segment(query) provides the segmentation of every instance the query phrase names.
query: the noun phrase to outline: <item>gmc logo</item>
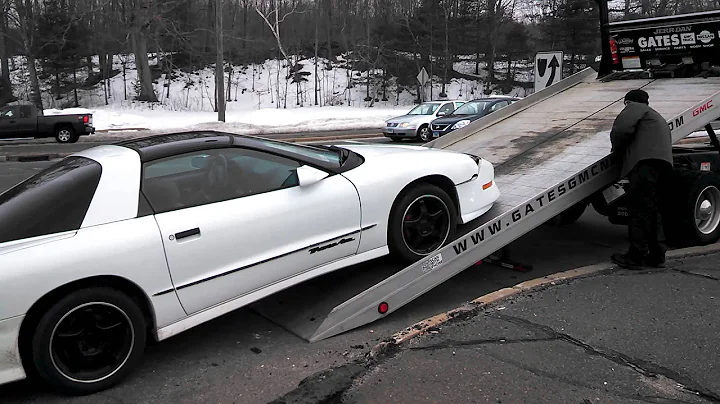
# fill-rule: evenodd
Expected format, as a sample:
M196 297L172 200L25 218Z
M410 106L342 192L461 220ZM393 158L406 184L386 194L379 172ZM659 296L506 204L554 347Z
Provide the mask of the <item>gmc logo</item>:
M714 101L712 99L705 104L700 107L695 109L692 114L693 116L694 117L695 117L707 110L711 109L713 106L712 102Z

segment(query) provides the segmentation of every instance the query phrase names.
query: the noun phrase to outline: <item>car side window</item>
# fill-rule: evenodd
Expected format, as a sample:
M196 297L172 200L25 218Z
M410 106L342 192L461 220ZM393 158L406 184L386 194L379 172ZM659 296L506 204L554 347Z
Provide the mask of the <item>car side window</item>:
M31 117L31 114L32 110L30 106L21 106L19 109L19 118L22 119L26 119Z
M455 102L455 109L456 109L463 105L465 103L463 102Z
M90 205L101 177L102 167L98 162L87 158L74 156L66 158L36 174L0 195L0 243L79 229Z
M440 109L439 108L438 114L442 113L446 114L446 115L451 113L455 109L452 102L444 104Z
M17 112L17 107L10 107L5 110L4 110L2 114L2 118L12 118L17 117L18 113Z
M152 161L143 164L143 175L142 190L154 212L159 213L229 200L274 191L299 185L296 169L302 164L294 160L259 151L242 148L225 148L193 152Z
M506 101L502 101L497 103L492 106L491 111L496 111L503 108L508 105L508 102Z

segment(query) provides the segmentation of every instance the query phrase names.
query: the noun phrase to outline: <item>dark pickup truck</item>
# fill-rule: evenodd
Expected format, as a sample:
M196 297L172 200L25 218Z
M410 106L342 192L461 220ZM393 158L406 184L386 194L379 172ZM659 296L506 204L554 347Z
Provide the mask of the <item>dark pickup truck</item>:
M92 124L92 114L76 114L60 115L38 116L35 105L14 105L0 108L0 139L17 138L47 138L54 137L58 143L76 143L80 136L95 133L95 129Z

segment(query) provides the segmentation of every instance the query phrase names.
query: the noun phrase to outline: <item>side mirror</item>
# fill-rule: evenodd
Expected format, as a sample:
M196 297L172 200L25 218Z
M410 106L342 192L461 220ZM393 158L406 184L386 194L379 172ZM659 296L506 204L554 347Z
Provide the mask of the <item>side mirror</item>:
M207 167L209 159L207 157L203 156L196 156L198 157L194 157L191 161L191 164L194 168L203 169Z
M302 188L313 184L320 181L329 175L325 172L309 166L304 165L296 168L299 184Z
M442 111L439 111L437 114L437 116L443 116L447 115L447 113Z

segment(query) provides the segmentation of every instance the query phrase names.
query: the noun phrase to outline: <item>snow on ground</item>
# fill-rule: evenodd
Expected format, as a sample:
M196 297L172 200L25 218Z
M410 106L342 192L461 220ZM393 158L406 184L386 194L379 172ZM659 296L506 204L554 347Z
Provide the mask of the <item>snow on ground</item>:
M93 124L98 131L133 129L147 129L156 130L190 128L241 131L245 130L256 133L280 133L337 130L356 130L382 127L387 119L407 112L412 107L403 106L395 108L371 108L331 107L278 110L269 108L252 111L227 111L225 124L217 121L217 112L189 112L158 110L136 110L128 111L103 107L90 109L86 108L51 109L45 110L45 115L93 113Z
M42 81L41 89L46 114L81 113L92 113L95 126L99 131L144 128L156 130L194 127L233 130L245 130L263 133L298 131L369 129L380 128L388 118L403 114L413 108L416 97L415 87L398 89L395 78L390 78L383 93L381 79L371 79L369 96L374 100L369 102L363 101L367 95L366 72L354 71L335 63L331 70L325 69L326 60L318 59L318 97L319 105L315 105L315 67L313 59L301 60L304 79L299 85L286 80L287 70L283 62L268 60L259 65L235 66L229 81L226 73L225 81L229 89L226 117L226 123L218 122L214 107L214 65L194 72L173 70L171 77L163 73L153 84L159 103L134 102L137 75L133 55L114 56L113 69L120 72L109 80L107 106L104 86L100 84L90 89L78 90L78 100L82 108L63 108L75 104L72 91L57 101L52 94L53 76ZM454 79L445 86L446 99L460 99L467 100L483 96L484 83L479 80ZM29 100L29 82L24 58L15 58L15 68L11 73L15 95L25 101ZM426 87L425 98L439 99L442 88L441 80L435 72L432 88ZM474 72L475 64L472 60L462 60L455 65L459 72ZM525 90L518 86L506 95L526 96ZM77 73L79 83L86 79L87 71L80 68ZM157 54L152 54L150 60L151 67L158 64ZM508 67L506 63L499 62L496 68ZM482 69L480 76L488 76ZM377 77L382 77L381 71L377 71Z

